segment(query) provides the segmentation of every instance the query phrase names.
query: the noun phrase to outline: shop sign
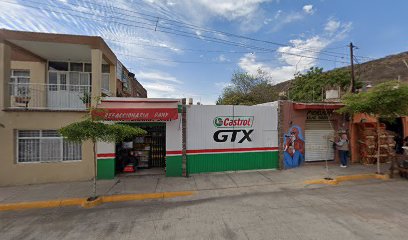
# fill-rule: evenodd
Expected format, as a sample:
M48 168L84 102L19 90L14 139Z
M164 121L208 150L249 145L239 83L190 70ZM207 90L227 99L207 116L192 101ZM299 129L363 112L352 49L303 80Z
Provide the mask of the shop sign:
M173 108L141 109L136 108L126 109L116 108L114 109L104 109L101 111L94 111L94 115L102 117L104 120L113 121L167 121L174 120L178 118L178 113L177 108Z
M307 114L307 120L328 120L332 113L332 111L330 110L316 110L312 111L308 111Z
M245 141L246 140L249 142L253 141L252 140L250 137L250 135L253 131L253 129L249 130L219 130L214 133L213 138L215 142L226 142L230 137L231 141L231 142L235 142L237 140L237 136L238 134L242 136L238 142L239 143L241 143Z
M230 139L230 142L234 142L238 141L238 143L242 143L245 141L252 142L250 135L255 129L247 129L253 126L254 116L218 116L214 118L213 123L216 128L234 128L231 130L218 130L213 134L213 138L215 142L226 142ZM244 129L238 129L240 128L246 128Z

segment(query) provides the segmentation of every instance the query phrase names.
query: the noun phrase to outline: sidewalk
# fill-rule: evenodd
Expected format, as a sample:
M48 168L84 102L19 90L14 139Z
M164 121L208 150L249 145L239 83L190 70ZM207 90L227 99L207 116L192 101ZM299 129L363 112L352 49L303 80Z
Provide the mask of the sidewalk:
M97 195L108 195L138 193L149 193L170 192L193 191L218 190L227 189L231 190L245 187L278 186L289 186L293 188L306 188L304 181L328 177L324 163L317 164L307 164L299 168L281 171L274 170L239 172L219 173L201 174L193 175L189 178L175 177L166 177L162 175L121 177L113 180L100 180L97 184ZM0 204L9 203L51 200L69 198L84 198L89 196L92 190L92 181L86 181L84 182L74 182L43 184L6 187L0 187ZM333 177L349 175L373 173L377 170L374 165L367 166L361 165L353 165L347 168L341 168L337 165L329 164L329 176ZM383 172L387 172L389 166L384 164L382 166Z

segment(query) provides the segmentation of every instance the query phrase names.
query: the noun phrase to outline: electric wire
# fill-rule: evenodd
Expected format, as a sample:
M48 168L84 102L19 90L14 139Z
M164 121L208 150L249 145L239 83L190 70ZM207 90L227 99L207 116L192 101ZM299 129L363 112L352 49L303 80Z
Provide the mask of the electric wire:
M200 39L205 38L207 38L204 40L213 39L211 40L216 40L216 42L221 43L218 41L225 41L222 43L228 43L232 44L236 46L244 47L246 47L241 44L237 45L237 43L216 38L212 38L207 36L201 36ZM192 33L184 31L177 30L166 27L161 26L161 28L164 28L173 31L179 32L190 35L189 37L197 37ZM66 8L62 8L70 11L74 11L79 12L85 14L90 14L89 12L85 12ZM153 27L153 23L150 24L145 22L134 22L135 23L141 24ZM300 54L289 53L287 52L279 52L282 54L287 54L297 56ZM107 8L106 7L99 4L92 3L84 1L82 1L93 5L102 6L103 8ZM288 46L293 48L297 48L296 47L288 45L281 44L281 45ZM321 50L319 54L324 54L325 51ZM277 51L277 49L268 49L271 51ZM130 21L128 19L120 18L121 19L126 21ZM302 56L308 58L312 58L314 57L308 56ZM157 29L157 22L155 26L155 32ZM67 13L60 12L56 12L61 14L65 14ZM96 19L92 19L90 20L98 21L100 21ZM118 23L127 25L126 24L122 22ZM56 6L48 5L47 6L55 7ZM135 26L131 25L134 27L139 27L140 29L140 26ZM35 8L37 7L29 6L27 7L31 7ZM152 19L148 19L144 18L146 20L151 20ZM37 9L44 10L44 9L37 8ZM122 9L123 10L129 11L130 10ZM144 14L144 15L151 16L151 15ZM152 30L152 29L145 28L145 29ZM118 17L114 17L115 20ZM169 33L166 31L161 31L164 32ZM262 51L266 52L266 49ZM70 4L74 5L76 4L74 4L70 3ZM76 5L77 6L82 6L80 5ZM2 2L6 2L8 1L4 1ZM34 2L36 1L32 1L30 2ZM114 7L112 8L116 8L118 7ZM107 16L103 16L101 17L105 17ZM117 23L119 22L115 22L113 23ZM260 40L258 41L262 41L264 40ZM322 59L326 61L328 60ZM40 2L35 2L38 3ZM138 13L141 14L143 13ZM100 16L102 15L97 15ZM108 17L111 18L113 17ZM345 57L340 57L343 58Z
M168 30L179 32L182 32L178 34L173 32L158 30L157 31L176 35L201 39L205 38L206 41L213 42L236 46L240 47L266 51L266 50L273 51L278 51L275 49L270 49L254 46L249 46L244 44L210 37L206 36L205 37L192 36L191 33L171 29ZM65 15L77 17L94 21L100 21L105 23L108 21L94 18L89 18L82 16L64 12L48 9L48 10L55 13L59 13ZM297 56L307 58L326 61L334 61L329 59L310 56L293 53L285 52L279 52L280 54ZM109 22L123 25L131 27L140 28L149 30L153 30L155 29L136 25L126 24L126 23L109 20ZM45 10L45 9L29 5L24 5L24 6L41 10ZM137 22L139 23L153 27L154 25L142 22ZM5 1L1 1L11 4L15 4L17 3ZM82 13L88 15L90 13ZM185 35L189 33L191 35ZM75 10L70 10L73 11ZM347 62L342 62L345 63Z
M325 55L333 56L335 55L330 55L325 53L329 51L322 50L316 51L308 49L295 46L268 41L251 38L235 34L232 34L220 31L206 29L193 25L196 29L205 30L209 32L220 33L236 37L238 37L254 41L264 42L265 43L269 43L281 46L288 46L288 47L310 51ZM144 15L149 17L153 19L143 18L142 19L150 21L157 21L161 18L153 15L145 14L138 12L112 6L110 8L118 9L122 10L136 13L140 15ZM186 34L192 34L192 33L184 31L177 30L162 26L160 27L172 31L180 32ZM104 8L104 9L108 7L106 4L106 6L98 4L85 1L82 2L97 6ZM85 12L66 8L62 8L69 11L73 11L80 12L84 14L89 14L89 12ZM145 24L143 25L153 26L153 22L151 24L144 22L135 22L133 23ZM209 38L215 40L222 41L222 39L207 37L209 36L202 36L199 38ZM30 1L36 3L46 5L46 6L57 7L55 6L46 4L33 1ZM71 5L83 7L82 5L75 4L68 2L67 3ZM120 16L121 15L136 17L121 12ZM178 22L178 21L167 19L167 21ZM119 18L126 21L130 21L129 19ZM117 17L113 17L109 16L111 18L118 19ZM193 24L181 23L187 25L191 25ZM344 53L336 53L338 54L345 55ZM157 27L157 22L156 22L155 27ZM233 42L227 41L231 44ZM276 52L276 49L272 50ZM90 10L95 10L94 8ZM64 13L58 12L62 14ZM31 7L33 6L28 6ZM105 17L107 16L102 16ZM136 16L139 17L141 16ZM289 53L284 53L287 54ZM345 57L340 57L343 58Z
M297 47L268 41L256 39L249 38L244 36L233 34L236 37L241 37L249 39L249 40L265 42L275 44L277 44L281 46L288 46L294 48L300 49L307 50L307 49ZM119 9L125 11L133 12L138 14L140 15L144 15L158 20L161 17L154 16L147 14L145 14L138 12L112 6L110 6L110 10L115 9ZM104 8L104 9L108 7L107 5L103 5L89 2L85 1L81 2L86 3ZM84 14L89 14L89 12L85 12L66 8L62 8L71 11L75 11L80 12ZM143 22L133 22L136 23L142 24L146 25L153 26L153 23L151 24ZM205 30L220 33L230 34L225 32L205 29ZM74 6L83 7L82 5L74 4L70 2L65 2L67 3ZM320 54L325 54L325 52L329 52L328 51L320 50L317 52ZM171 21L180 23L180 21L170 20L172 19L167 19L167 21ZM174 29L164 27L166 29L174 31L179 31ZM191 25L197 27L196 25L189 24L182 22L181 21L182 24ZM153 19L141 18L149 21L153 21ZM129 16L131 15L125 14L124 15L121 11L121 15ZM131 21L128 19L121 18L121 19L127 21ZM180 31L178 32L183 32L188 34L192 34L184 31ZM41 3L33 1L31 1L39 4L43 4L45 3ZM46 6L57 7L53 5L52 5L48 5ZM346 54L340 53L337 54L345 55ZM155 28L156 31L157 26L157 22ZM208 38L206 35L204 38ZM13 4L13 3L8 2L8 3ZM57 12L63 14L65 13ZM27 6L30 7L34 7L32 6ZM8 1L4 1L2 2L6 2ZM45 9L41 9L39 10L43 10ZM94 10L96 9L92 9L90 10ZM115 18L116 19L117 17L112 17ZM217 39L215 40L219 40L221 39ZM113 10L112 13L114 13ZM105 17L107 16L102 16ZM97 19L92 19L95 20ZM287 54L289 53L284 53ZM345 57L340 57L343 58Z
M303 48L286 44L270 41L259 39L249 37L241 35L230 33L223 31L206 28L189 23L184 22L179 20L175 20L152 15L128 9L121 8L113 6L109 7L120 10L122 15L128 16L135 17L135 15L124 14L123 11L135 13L143 16L150 17L150 21L155 21L159 19L163 21L167 21L179 26L184 27L188 26L190 28L207 32L225 35L226 36L234 37L259 42L271 44L279 46L296 48L301 50L314 52L322 54L323 53L331 53L339 55L348 55L345 53L341 53L322 50L318 49L310 48ZM98 6L103 8L108 7L100 4L87 1L82 1L83 3L87 3L91 5ZM81 6L81 5L70 3L72 2L67 2L68 4L77 6Z

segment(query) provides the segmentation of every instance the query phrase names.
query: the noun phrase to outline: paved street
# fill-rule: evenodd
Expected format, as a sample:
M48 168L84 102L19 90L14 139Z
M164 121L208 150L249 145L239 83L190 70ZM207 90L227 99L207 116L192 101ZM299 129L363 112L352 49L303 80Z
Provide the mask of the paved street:
M408 235L408 210L406 206L408 195L408 181L399 179L388 181L370 180L346 182L336 186L325 186L321 185L305 186L292 183L251 185L218 189L199 190L194 196L169 199L105 204L91 209L85 209L78 207L68 207L52 209L0 212L0 225L1 239L144 239L345 239L406 239ZM228 181L221 175L200 175L211 179L214 182ZM237 172L234 182L238 182L250 174L244 172L241 178ZM204 183L197 182L198 187Z

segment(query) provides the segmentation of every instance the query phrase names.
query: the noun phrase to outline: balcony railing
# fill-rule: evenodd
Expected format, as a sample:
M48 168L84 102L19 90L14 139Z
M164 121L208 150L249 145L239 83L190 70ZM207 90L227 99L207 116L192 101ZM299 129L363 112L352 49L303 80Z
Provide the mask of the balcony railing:
M88 103L90 101L91 85L78 85L56 84L26 83L10 83L9 86L10 104L9 108L16 109L35 109L58 110L83 110L87 109Z

